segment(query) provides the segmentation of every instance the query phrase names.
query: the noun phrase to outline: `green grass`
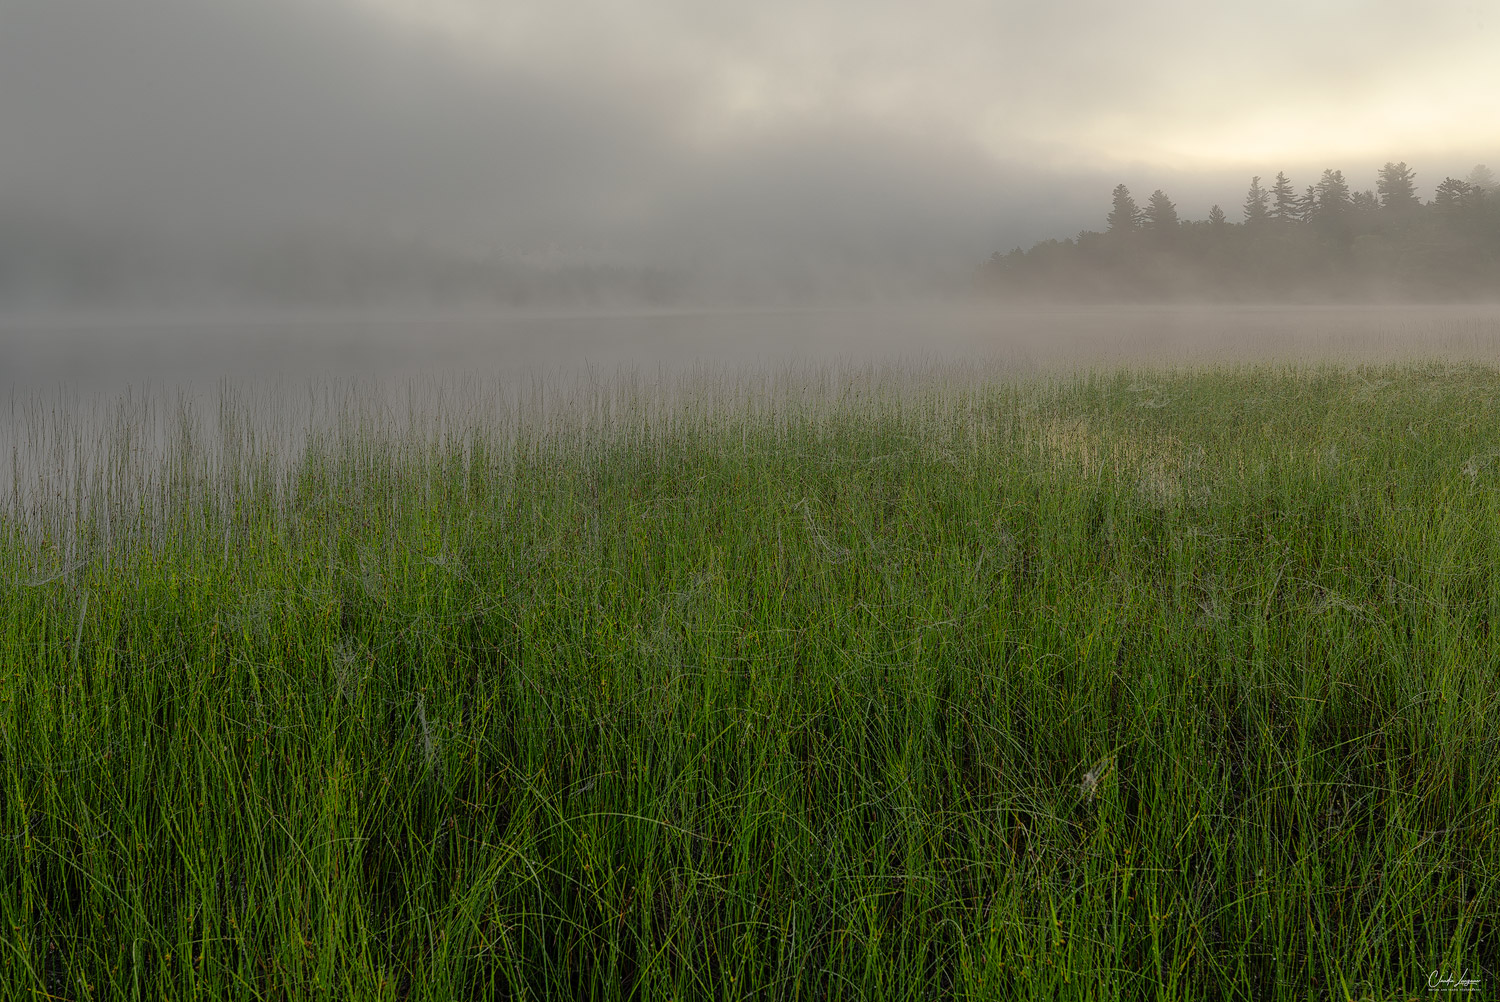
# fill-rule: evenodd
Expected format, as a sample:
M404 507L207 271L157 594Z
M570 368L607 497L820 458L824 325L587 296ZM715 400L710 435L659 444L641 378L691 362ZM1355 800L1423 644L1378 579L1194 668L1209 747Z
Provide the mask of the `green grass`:
M208 427L194 408L122 403L95 436L66 412L19 411L13 491L0 528L0 998L513 999L1303 999L1425 997L1430 972L1464 972L1500 989L1500 622L1500 371L1410 364L1395 368L1113 373L1025 384L889 372L699 380L666 394L621 376L546 410L452 394L426 415L351 397L289 463L267 445L299 438L290 412L229 395Z

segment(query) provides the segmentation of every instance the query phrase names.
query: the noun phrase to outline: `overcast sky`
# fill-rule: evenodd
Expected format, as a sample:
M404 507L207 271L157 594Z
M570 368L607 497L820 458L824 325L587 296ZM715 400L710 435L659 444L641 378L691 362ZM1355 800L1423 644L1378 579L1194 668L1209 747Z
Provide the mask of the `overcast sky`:
M1111 186L1124 180L1143 198L1163 186L1190 219L1220 201L1235 219L1250 175L1287 170L1300 189L1324 167L1341 167L1356 188L1374 187L1374 170L1387 159L1411 162L1425 197L1440 178L1485 160L1500 170L1500 12L1491 0L1262 0L1256 3L1075 0L930 0L926 3L650 0L0 0L0 211L62 216L79 225L149 226L167 235L207 237L323 227L380 239L529 253L591 253L663 261L826 258L957 261L1103 224Z

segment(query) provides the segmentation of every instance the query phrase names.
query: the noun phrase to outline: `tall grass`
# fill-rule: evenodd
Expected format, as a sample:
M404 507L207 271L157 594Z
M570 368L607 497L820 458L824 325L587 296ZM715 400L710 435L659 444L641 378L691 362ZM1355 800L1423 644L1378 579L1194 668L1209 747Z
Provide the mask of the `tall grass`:
M11 487L0 530L0 997L321 999L1372 998L1424 994L1432 971L1500 979L1496 614L1500 614L1500 373L1485 368L1405 367L1119 372L1016 384L936 369L786 372L655 380L619 374L496 401L475 384L415 390L408 400L328 388L295 398L125 399L92 414L25 401L12 409Z

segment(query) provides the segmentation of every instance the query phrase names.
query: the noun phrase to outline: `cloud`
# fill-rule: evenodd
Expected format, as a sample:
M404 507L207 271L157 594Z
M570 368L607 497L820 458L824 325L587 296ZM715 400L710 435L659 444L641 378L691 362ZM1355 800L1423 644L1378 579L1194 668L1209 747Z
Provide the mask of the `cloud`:
M891 2L704 4L689 0L496 3L467 0L8 0L0 40L0 211L211 244L307 229L500 253L564 251L694 266L807 268L811 259L879 270L950 267L994 249L1100 225L1113 183L1169 190L1189 216L1205 214L1210 200L1235 205L1249 174L1341 165L1352 177L1399 158L1428 173L1499 159L1483 103L1500 87L1500 18L1465 0L1437 0L1418 17L1392 2L1268 3L1250 7L1161 0L1124 7L1104 0ZM1422 163L1425 154L1457 157L1452 167Z
M8 11L0 43L0 120L6 123L5 192L73 215L146 217L168 227L273 226L306 220L357 224L372 231L430 228L462 232L476 221L526 234L614 216L629 202L628 191L659 170L660 126L654 102L626 87L600 88L504 67L475 68L443 59L440 51L407 45L362 18L324 6L275 0L228 4L183 0L134 0L128 3L41 0Z
M411 32L426 31L483 64L529 63L569 75L595 69L614 81L649 75L689 96L677 111L685 128L706 142L736 137L776 124L860 120L967 137L999 155L1050 156L1064 166L1145 160L1227 164L1266 152L1286 158L1348 154L1386 142L1424 147L1493 143L1483 124L1462 115L1500 84L1500 64L1489 56L1500 44L1500 19L1472 0L1435 0L1414 17L1410 5L1386 0L1275 0L1251 6L1156 0L1126 6L1104 0L982 2L939 0L918 7L892 2L705 4L676 0L631 5L585 0L562 5L485 3L480 0L361 0L361 5ZM1336 132L1316 151L1304 145L1336 107L1372 124L1389 101L1418 95L1430 112L1426 123L1409 116L1385 124L1383 137ZM1289 126L1281 146L1267 150L1264 130L1244 155L1233 141L1236 122L1263 119L1271 109ZM1192 138L1206 130L1216 132L1213 152Z

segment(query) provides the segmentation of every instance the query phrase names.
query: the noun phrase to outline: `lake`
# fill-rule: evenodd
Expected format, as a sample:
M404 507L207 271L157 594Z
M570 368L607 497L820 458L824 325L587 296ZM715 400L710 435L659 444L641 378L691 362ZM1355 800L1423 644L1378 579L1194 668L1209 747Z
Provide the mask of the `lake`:
M0 317L0 392L51 392L61 387L87 395L110 395L132 388L211 390L222 382L255 383L335 379L390 384L416 377L462 374L511 384L584 370L607 374L626 366L646 372L706 367L895 363L914 359L983 363L1022 372L1114 365L1171 365L1255 361L1379 361L1415 356L1500 361L1500 306L1381 306L1145 306L1029 309L917 306L849 309L516 314L482 316L226 315L151 317Z
M1423 357L1500 362L1500 306L1148 306L1024 309L910 305L886 308L411 316L367 315L36 316L0 318L0 497L17 485L61 503L111 490L77 478L80 468L144 483L189 430L194 446L215 453L296 455L312 431L360 428L398 436L408 424L439 434L492 424L497 415L540 414L583 398L596 427L607 426L620 396L661 400L688 388L734 385L733 400L762 402L768 392L819 393L831 371L898 372L897 380L961 382L1123 365L1151 367L1255 362L1379 362Z

